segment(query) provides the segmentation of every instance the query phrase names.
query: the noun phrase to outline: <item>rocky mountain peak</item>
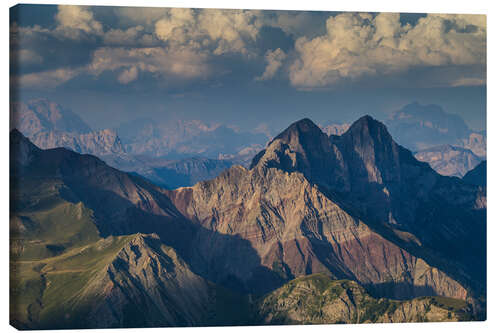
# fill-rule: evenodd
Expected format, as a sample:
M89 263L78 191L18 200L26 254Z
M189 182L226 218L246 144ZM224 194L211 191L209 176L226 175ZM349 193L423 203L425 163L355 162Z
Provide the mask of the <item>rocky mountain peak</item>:
M338 140L344 155L352 169L352 176L358 181L362 179L369 182L382 183L389 181L397 181L400 177L400 172L401 154L405 155L407 161L411 163L413 158L410 152L397 145L388 131L385 125L369 116L364 116L355 122L345 134Z
M316 136L321 136L322 132L321 130L314 122L307 118L298 121L292 124L275 138L274 140L281 140L288 143L292 142L293 140L302 139L312 139L314 140Z
M78 133L89 133L91 129L77 114L68 109L63 108L61 105L46 99L36 99L25 102L15 102L11 103L10 111L11 115L11 128L16 128L29 137L41 132L56 131Z
M266 149L257 154L251 164L250 169L256 167L275 168L290 172L296 171L302 173L305 177L314 182L329 187L334 187L346 190L346 171L342 156L337 146L330 142L328 135L323 132L318 126L309 119L306 118L294 123L273 139L269 144Z
M382 123L376 120L369 115L365 115L353 123L349 129L344 135L358 138L359 143L373 142L384 143L392 143L393 141L392 137L389 133L386 126Z
M278 135L268 144L267 151L271 151L284 148L290 152L298 152L302 154L304 158L306 158L311 154L315 155L329 150L328 137L316 124L309 119L305 118L296 122L291 125Z

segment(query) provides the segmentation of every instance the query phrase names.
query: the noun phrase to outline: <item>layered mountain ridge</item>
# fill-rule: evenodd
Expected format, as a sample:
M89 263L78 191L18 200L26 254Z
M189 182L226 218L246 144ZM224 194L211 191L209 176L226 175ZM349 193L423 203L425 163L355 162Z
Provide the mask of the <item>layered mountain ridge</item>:
M426 257L432 261L452 249L463 253L452 253L448 258L453 259L460 268L452 269L456 274L466 268L480 253L481 244L475 244L479 252L465 254L460 245L449 239L451 230L464 240L472 235L479 236L484 229L481 212L481 191L457 181L455 190L464 206L456 209L462 209L477 222L473 226L464 218L459 227L454 221L440 229L423 221L418 208L433 204L433 196L442 196L451 181L436 174L427 164L415 160L410 152L394 143L384 125L368 117L362 117L341 137L329 137L308 119L295 123L269 143L265 151L258 154L252 163L250 170L234 167L213 180L200 183L191 188L183 189L170 193L176 207L187 206L180 211L186 216L220 232L236 232L244 238L255 237L251 242L262 242L254 248L268 250L260 256L270 258L266 265L271 268L275 260L285 273L292 271L283 252L288 245L279 241L282 234L292 233L294 257L303 259L302 270L299 274L318 272L323 269L351 274L356 270L367 270L354 275L357 280L369 270L373 264L361 269L359 260L353 260L357 267L344 267L348 261L344 257L338 268L339 253L322 258L313 248L319 246L333 252L340 247L331 229L339 220L343 221L344 229L357 231L367 237L367 243L377 243L380 233L403 248L422 253L428 247L437 253ZM384 283L383 275L395 277L386 266L375 269L377 278L372 277L363 282ZM382 236L380 248L386 250L392 248ZM360 255L369 255L361 241ZM359 240L357 233L342 238ZM462 287L456 287L456 292L465 298ZM359 217L370 224L364 229ZM346 228L345 221L350 221L351 228ZM353 253L354 249L347 248L345 253ZM314 253L309 259L304 253ZM371 258L370 263L377 262L377 258ZM404 275L412 276L411 272L405 271ZM333 218L327 215L335 211ZM284 215L292 210L293 215ZM341 213L346 217L337 218Z
M36 99L25 102L15 102L11 104L11 129L16 128L32 142L41 149L66 148L78 153L97 156L109 165L124 171L136 173L156 183L171 188L193 185L198 181L215 177L221 171L233 164L235 160L246 161L253 150L262 146L248 147L238 154L233 155L223 154L223 159L208 158L198 156L173 160L161 157L133 154L145 152L140 149L130 151L128 144L123 143L116 130L111 129L93 130L79 117L70 110L64 108L58 104L45 99ZM180 124L172 134L174 137L184 130L183 143L186 147L190 145L189 140L193 140L204 132L211 132L216 131L217 127L211 128L200 122L193 121ZM153 134L146 130L136 135L133 140L141 140L141 135ZM199 139L205 146L210 145L211 138ZM175 150L177 142L173 142L169 147ZM232 130L228 129L226 134L232 135ZM164 138L160 138L156 144L160 143ZM187 157L190 152L184 152Z
M109 299L122 309L134 297L145 299L144 308L164 306L165 297L175 299L174 286L182 286L181 281L189 280L194 289L183 289L191 303L170 304L181 312L174 314L169 307L163 317L150 318L156 309L140 315L135 320L136 325L177 325L206 324L208 319L192 314L188 308L202 308L213 302L213 290L223 289L239 295L250 294L259 297L279 288L288 281L316 273L325 273L337 280L348 279L364 287L372 296L403 300L438 295L464 300L474 308L474 317L480 319L484 315L486 199L484 189L455 178L441 176L394 141L384 125L367 115L357 121L342 136L328 135L307 119L296 122L276 137L253 160L249 169L234 165L215 178L175 190L167 190L156 186L143 179L112 168L93 156L78 154L61 148L42 150L33 145L17 131L11 132L11 192L14 196L11 224L16 225L20 238L15 241L16 259L38 250L45 254L38 261L67 255L82 245L69 236L52 240L23 238L27 231L40 224L47 208L60 201L73 210L83 209L89 212L89 222L98 229L97 240L143 234L155 234L152 240L144 236L133 237L131 245L125 247L112 274L121 280L111 283L109 272L98 279L99 287L93 286L88 290L106 290L102 286L109 285ZM160 295L143 294L150 282L133 272L144 258L164 258L162 252L174 261L180 273L164 275L156 268L169 265L159 262L148 270L164 294ZM124 318L113 316L105 306L93 315L85 311L85 318L97 318L96 327L106 326L108 320L116 326L125 326ZM36 328L37 322L28 309L26 317L20 314L13 320ZM35 279L47 278L34 262L26 275ZM247 309L241 298L231 296L238 308ZM404 316L391 316L380 321L405 321ZM36 297L32 301L20 302L28 307L39 304ZM124 294L124 286L133 286L129 294ZM214 324L225 323L215 315ZM83 276L81 282L88 286L89 280ZM192 290L199 290L201 296L195 297ZM22 192L22 188L42 190ZM102 257L98 250L93 257Z

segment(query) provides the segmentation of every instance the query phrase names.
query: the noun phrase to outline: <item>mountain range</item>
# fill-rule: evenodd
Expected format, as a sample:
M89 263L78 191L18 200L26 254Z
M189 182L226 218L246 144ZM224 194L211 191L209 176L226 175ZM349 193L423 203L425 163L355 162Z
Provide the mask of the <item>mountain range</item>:
M397 142L414 152L416 158L421 161L429 163L432 168L442 175L462 177L486 158L486 131L474 131L469 128L460 116L446 112L438 105L423 105L415 102L405 106L399 110L394 112L384 122ZM341 135L349 129L350 124L330 121L320 127L327 135Z
M174 120L167 122L156 122L148 118L138 119L121 125L116 129L106 129L94 131L77 115L55 103L44 99L35 99L25 103L19 102L11 104L11 128L17 128L37 146L45 149L60 147L65 147L77 152L91 154L97 156L113 167L141 175L158 184L171 188L194 185L197 181L213 178L230 165L239 164L248 167L253 157L264 147L264 143L270 139L271 132L264 122L252 132L244 132L232 126L217 124L208 125L198 120ZM391 132L396 134L396 139L415 152L417 159L428 163L441 175L462 177L482 160L486 158L486 140L485 133L471 131L459 116L446 113L438 106L412 103L395 112L386 122ZM330 121L322 125L321 129L328 135L341 135L349 129L350 123L339 123Z
M419 151L414 155L420 161L429 163L432 168L439 173L446 176L451 176L462 177L469 171L475 168L482 160L482 159L468 149L449 145L442 145L440 146L436 146Z
M396 140L402 145L415 152L436 146L445 145L447 144L468 149L481 158L486 158L486 132L474 131L469 128L461 117L455 114L445 112L441 106L431 104L429 105L423 105L415 102L405 106L392 114L385 122L389 130Z
M124 142L127 152L136 155L145 155L159 157L182 158L194 156L202 156L212 158L217 158L221 155L236 154L254 145L263 146L268 139L264 134L241 131L233 127L220 124L206 124L198 120L177 120L163 122L147 119L137 119L118 126L117 131Z
M173 190L155 185L143 177L113 169L98 158L61 148L43 150L35 146L17 130L11 131L11 323L18 328L75 328L165 326L238 325L272 323L377 322L484 319L486 300L486 188L457 178L439 175L426 163L418 161L411 152L396 143L385 126L368 115L355 121L343 135L327 135L309 119L303 119L289 126L256 155L248 168L236 164L221 172L217 177Z
M123 142L115 129L106 129L94 131L76 114L58 104L45 99L36 99L25 102L11 103L11 129L16 128L29 138L36 146L45 149L64 147L79 153L97 156L108 164L121 170L135 173L147 178L156 183L171 188L192 185L198 181L215 177L224 169L235 163L248 164L255 153L263 147L259 144L252 144L238 151L216 145L218 141L221 145L226 141L234 145L239 140L241 147L248 138L260 138L259 134L239 134L230 128L217 125L210 127L198 121L185 122L177 121L173 127L178 132L169 132L169 128L159 127L155 124L156 128L151 133L161 132L170 133L169 137L179 137L178 141L161 137L147 137L149 126L153 126L151 121L133 123L144 125L136 128L135 137L131 138L130 125L125 124L119 128L129 141ZM221 153L214 158L206 158L207 146L212 151L220 149ZM160 149L166 145L166 150L152 152L145 147L149 144L156 145ZM145 144L140 144L135 141L141 141Z

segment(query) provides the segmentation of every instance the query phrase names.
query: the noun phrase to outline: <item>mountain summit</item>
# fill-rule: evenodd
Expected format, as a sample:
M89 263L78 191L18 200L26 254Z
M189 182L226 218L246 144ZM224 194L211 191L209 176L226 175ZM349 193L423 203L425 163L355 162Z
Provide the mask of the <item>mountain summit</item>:
M249 169L252 169L256 167L277 168L287 172L291 172L296 171L302 173L307 178L315 182L328 187L334 186L348 191L347 174L343 158L338 148L320 128L309 119L304 119L290 125L288 128L278 135L268 144L267 148L256 155Z
M376 265L380 258L393 258L395 265L404 265L404 258L394 259L395 252L385 253L394 246L415 257L442 270L441 282L427 280L423 288L432 294L463 296L461 288L466 286L478 291L484 287L485 262L476 259L484 257L485 226L484 221L484 193L480 188L468 185L459 180L440 176L425 163L417 161L410 151L398 145L392 138L385 125L369 116L358 119L342 136L324 134L310 119L303 119L293 124L273 139L263 151L256 155L249 170L239 167L233 167L214 179L171 192L172 200L186 218L200 223L206 228L223 234L228 233L247 239L255 249L266 267L276 269L283 279L326 270L331 272L338 278L343 277L360 281L388 297L391 291L379 289L387 275L403 295L419 295L413 280L395 278L400 274L414 275L418 264L404 273L394 271L394 266L384 261ZM207 270L214 270L208 263L235 249L212 246L213 241L200 239L200 245L204 248L202 260L207 262ZM233 273L250 290L257 273L247 261L245 265ZM238 258L229 258L217 263L224 267L240 267ZM355 252L376 268L366 266L352 257ZM271 285L271 276L261 276L261 286ZM462 287L446 279L454 277ZM452 286L453 291L443 289L445 285ZM376 247L382 252L369 252ZM463 246L464 242L470 245L466 250ZM212 277L217 280L217 271Z
M342 136L326 135L311 120L305 119L293 124L275 138L255 157L250 170L238 165L229 168L213 179L173 190L159 188L142 179L111 168L94 156L78 154L62 148L41 150L33 146L18 132L12 131L11 148L27 152L11 164L11 196L11 228L16 236L10 250L19 260L16 267L37 258L48 266L32 266L20 286L38 286L13 313L14 318L28 327L39 327L46 315L45 304L49 304L62 317L71 305L90 322L101 327L107 325L109 315L96 314L92 309L112 310L104 302L125 306L129 295L145 306L176 304L184 307L177 317L162 318L149 311L137 314L137 323L204 323L207 305L221 296L220 290L259 297L275 290L280 294L298 283L315 287L300 277L323 272L330 280L352 280L347 289L365 290L372 296L403 300L426 296L451 297L473 309L477 318L482 318L485 303L486 251L486 205L485 188L467 183L458 178L441 176L394 141L383 124L370 117L357 120ZM66 286L59 276L76 279L78 285L67 302L59 304L53 297ZM177 297L177 285L187 287L181 292L190 297L188 303ZM74 272L73 261L89 268L84 272ZM122 294L122 285L134 285L130 293ZM270 297L265 302L272 307L282 307ZM237 306L248 312L248 300ZM138 234L155 234L154 240L147 236L132 236ZM285 306L282 310L288 313L296 311ZM217 318L215 324L227 323ZM101 289L111 292L103 295Z

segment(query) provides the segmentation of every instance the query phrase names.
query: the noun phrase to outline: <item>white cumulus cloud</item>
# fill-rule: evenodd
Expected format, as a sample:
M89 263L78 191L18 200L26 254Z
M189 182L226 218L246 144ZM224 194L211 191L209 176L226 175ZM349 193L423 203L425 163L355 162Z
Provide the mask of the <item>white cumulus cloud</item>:
M414 67L424 66L471 65L486 64L486 29L485 16L477 15L429 15L420 19L415 26L400 24L399 14L385 13L374 16L367 14L344 13L327 19L326 24L326 34L310 39L304 37L297 39L295 46L298 56L290 68L289 78L292 84L299 88L308 89L333 85L343 80L354 80L364 76L384 75L402 72Z
M55 17L58 24L57 30L59 31L69 38L78 38L81 32L89 34L100 34L104 31L101 23L95 20L91 10L84 6L66 5L58 5L58 12Z
M171 45L183 45L195 48L199 48L210 49L214 55L219 55L229 53L239 53L247 55L250 54L249 45L255 42L261 25L260 21L255 17L258 13L254 11L236 10L210 9L196 10L180 8L171 8L164 17L155 22L155 35L161 40L167 42Z
M143 48L114 48L104 47L95 51L93 55L92 61L88 67L90 73L97 76L106 71L122 71L118 78L119 83L128 83L134 80L138 77L139 72L147 72L164 78L173 77L179 79L187 79L204 78L211 73L210 67L207 63L207 56L201 53L197 53L188 48L174 48L170 49L165 47Z

